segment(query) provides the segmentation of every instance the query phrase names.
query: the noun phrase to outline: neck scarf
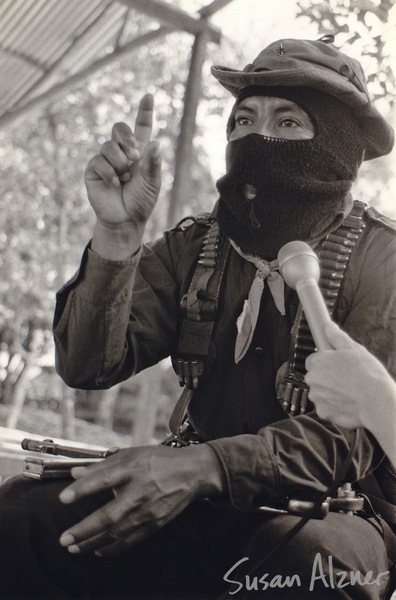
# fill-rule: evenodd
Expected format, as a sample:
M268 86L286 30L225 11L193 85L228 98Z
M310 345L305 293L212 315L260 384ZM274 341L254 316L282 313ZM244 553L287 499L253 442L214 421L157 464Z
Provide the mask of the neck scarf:
M278 311L283 315L285 314L284 295L284 281L278 271L279 266L277 260L269 262L257 256L246 254L237 246L233 240L229 241L238 254L256 266L257 270L247 298L244 303L243 309L241 314L237 320L237 337L235 351L235 362L238 363L245 355L249 347L252 340L258 317L262 295L265 285L266 280Z

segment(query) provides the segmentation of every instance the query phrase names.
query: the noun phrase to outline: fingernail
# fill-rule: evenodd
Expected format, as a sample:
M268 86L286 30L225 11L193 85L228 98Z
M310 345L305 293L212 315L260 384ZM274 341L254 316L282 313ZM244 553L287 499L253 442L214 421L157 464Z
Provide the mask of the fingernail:
M74 536L69 533L65 532L67 533L63 533L60 538L60 544L65 547L67 547L73 545L75 542Z
M119 177L115 175L112 179L111 184L115 187L117 188L121 186L120 185Z
M98 557L103 558L103 554L101 552L97 550L97 551L94 552L94 554Z
M135 147L127 150L129 151L127 153L126 151L127 158L132 161L135 162L135 161L140 159L140 152L138 148L139 147Z
M72 545L68 547L68 551L73 554L79 554L81 552L79 547L76 545Z
M60 500L65 503L70 503L74 501L75 497L75 493L74 491L67 488L61 492L59 496Z

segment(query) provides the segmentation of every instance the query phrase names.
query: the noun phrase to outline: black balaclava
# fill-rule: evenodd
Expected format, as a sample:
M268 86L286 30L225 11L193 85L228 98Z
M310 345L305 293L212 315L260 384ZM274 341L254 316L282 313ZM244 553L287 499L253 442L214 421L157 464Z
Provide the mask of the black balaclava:
M227 174L218 180L217 185L220 194L218 217L220 228L245 251L269 260L274 259L282 246L289 241L298 240L309 241L327 229L344 209L349 192L363 158L363 149L359 125L349 108L337 98L310 88L266 88L258 86L244 89L232 110L228 124L228 134L235 125L234 115L239 102L245 97L261 95L285 98L299 105L310 116L315 128L314 138L305 140L286 140L251 134L227 144ZM253 186L257 193L253 199L246 199L244 189L246 184Z

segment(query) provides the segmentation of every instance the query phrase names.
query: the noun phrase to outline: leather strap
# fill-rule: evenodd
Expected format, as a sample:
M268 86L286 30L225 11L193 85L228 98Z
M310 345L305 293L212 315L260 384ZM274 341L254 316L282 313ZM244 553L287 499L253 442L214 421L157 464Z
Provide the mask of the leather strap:
M183 297L180 304L185 315L182 322L177 354L173 361L174 368L179 378L180 385L185 386L170 418L169 425L171 436L163 443L167 445L182 446L198 440L186 422L188 406L203 377L208 375L214 360L215 349L211 340L217 314L219 296L230 247L229 241L220 234L218 223L214 220L205 234L195 270L187 293Z

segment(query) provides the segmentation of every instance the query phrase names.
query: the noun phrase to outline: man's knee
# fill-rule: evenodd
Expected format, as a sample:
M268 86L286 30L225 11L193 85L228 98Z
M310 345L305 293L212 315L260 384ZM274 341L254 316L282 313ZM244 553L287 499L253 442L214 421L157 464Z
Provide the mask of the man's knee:
M289 535L300 521L298 517L284 516L264 521L252 537L244 555L248 559L243 566L244 570L255 569L255 575L265 575L267 583L274 578L274 584L288 581L314 593L309 596L314 597L315 587L320 597L326 597L326 593L333 593L334 597L342 591L352 594L343 597L383 598L389 582L389 563L384 542L378 530L370 523L358 517L336 513L332 513L323 520L310 520L290 538Z
M297 524L301 522L300 517L282 516L263 522L261 526L251 540L254 545L259 546L265 545L273 548L287 539L281 550L282 556L294 556L296 561L311 563L317 552L344 556L351 560L357 560L363 556L373 560L379 556L381 561L386 559L386 549L378 527L374 527L370 522L359 517L336 513L330 513L324 520L311 519L291 536L288 541L287 538Z
M2 521L9 524L15 517L19 522L22 518L26 519L33 514L37 517L40 513L47 514L60 504L59 497L60 492L66 484L64 481L51 482L50 484L29 480L21 475L8 479L0 485L0 503L2 507Z

